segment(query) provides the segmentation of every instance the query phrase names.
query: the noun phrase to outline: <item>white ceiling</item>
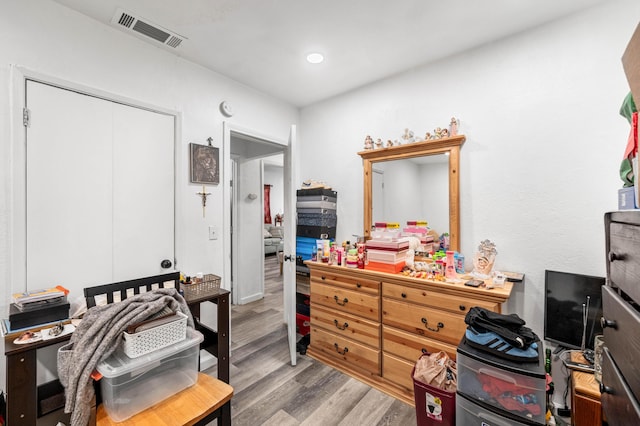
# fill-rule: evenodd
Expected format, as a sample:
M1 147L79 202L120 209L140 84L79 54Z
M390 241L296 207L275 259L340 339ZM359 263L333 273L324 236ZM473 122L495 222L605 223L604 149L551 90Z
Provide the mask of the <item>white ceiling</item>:
M151 39L145 40L182 57L246 85L300 107L314 103L442 58L540 25L592 6L606 0L394 0L126 0L53 0L109 26L119 6L126 12L186 38L178 48L165 47ZM321 52L326 58L322 64L312 65L305 61L306 54L315 51Z

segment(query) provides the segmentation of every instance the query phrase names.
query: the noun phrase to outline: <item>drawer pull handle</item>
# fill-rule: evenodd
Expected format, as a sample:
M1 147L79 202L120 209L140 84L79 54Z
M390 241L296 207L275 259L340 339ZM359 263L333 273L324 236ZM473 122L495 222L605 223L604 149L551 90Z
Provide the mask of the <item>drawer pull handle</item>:
M600 383L599 388L601 394L614 394L614 391L612 387L606 386L602 383Z
M604 317L601 317L600 322L603 329L608 327L609 328L617 329L617 322L614 320L608 320Z
M363 287L362 286L362 284L358 282L357 284L356 282L356 287L359 288Z
M345 306L348 301L347 297L342 300L342 303L339 299L337 295L334 295L334 299L337 304L341 306Z
M321 280L326 280L326 278L323 274L321 277Z
M334 323L336 327L337 328L341 330L346 330L344 329L348 328L348 323L346 322L341 326L340 327L339 323L337 319L334 319Z
M616 261L617 260L624 260L624 255L616 254L615 252L611 251L608 254L609 261L612 262Z
M421 350L422 354L429 354L428 350L426 348L422 348Z
M427 319L423 317L421 320L422 322L428 330L435 332L439 332L440 329L444 327L444 325L442 322L438 322L437 324L437 328L435 328L429 327Z
M339 345L336 343L334 343L335 351L342 355L345 355L348 351L348 347L344 347L344 349L342 350L340 350Z
M401 297L404 298L408 297L407 296L407 294L403 292L402 294L401 292Z
M462 311L465 311L466 310L466 306L464 305L459 305L459 309Z

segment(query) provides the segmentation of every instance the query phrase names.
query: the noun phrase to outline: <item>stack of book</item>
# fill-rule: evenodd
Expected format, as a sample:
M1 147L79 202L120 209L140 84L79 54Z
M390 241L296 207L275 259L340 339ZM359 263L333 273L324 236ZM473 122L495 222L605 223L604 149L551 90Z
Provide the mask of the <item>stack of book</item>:
M70 306L67 300L68 290L61 286L57 287L13 294L12 301L9 311L8 327L8 331L14 331L37 326L68 319Z
M382 239L373 238L366 242L366 258L365 269L373 270L381 272L396 273L400 272L404 267L409 246L409 242L407 238Z

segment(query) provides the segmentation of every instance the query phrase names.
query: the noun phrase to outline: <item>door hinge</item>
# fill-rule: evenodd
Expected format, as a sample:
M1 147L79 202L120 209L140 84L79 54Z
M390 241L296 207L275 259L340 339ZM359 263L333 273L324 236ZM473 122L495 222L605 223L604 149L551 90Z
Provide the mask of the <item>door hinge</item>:
M27 107L23 108L23 125L24 127L28 127L30 124L30 111Z

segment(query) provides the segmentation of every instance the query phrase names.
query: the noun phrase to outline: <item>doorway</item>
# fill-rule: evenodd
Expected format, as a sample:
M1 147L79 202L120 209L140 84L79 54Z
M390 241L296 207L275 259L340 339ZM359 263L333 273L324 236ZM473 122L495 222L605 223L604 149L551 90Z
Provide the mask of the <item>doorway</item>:
M282 158L285 147L271 138L257 137L245 132L230 131L230 152L232 168L231 214L229 230L230 252L232 304L244 304L261 299L264 295L264 202L265 168L271 168L278 157ZM283 197L282 188L280 188L280 201ZM284 168L280 158L281 171Z

